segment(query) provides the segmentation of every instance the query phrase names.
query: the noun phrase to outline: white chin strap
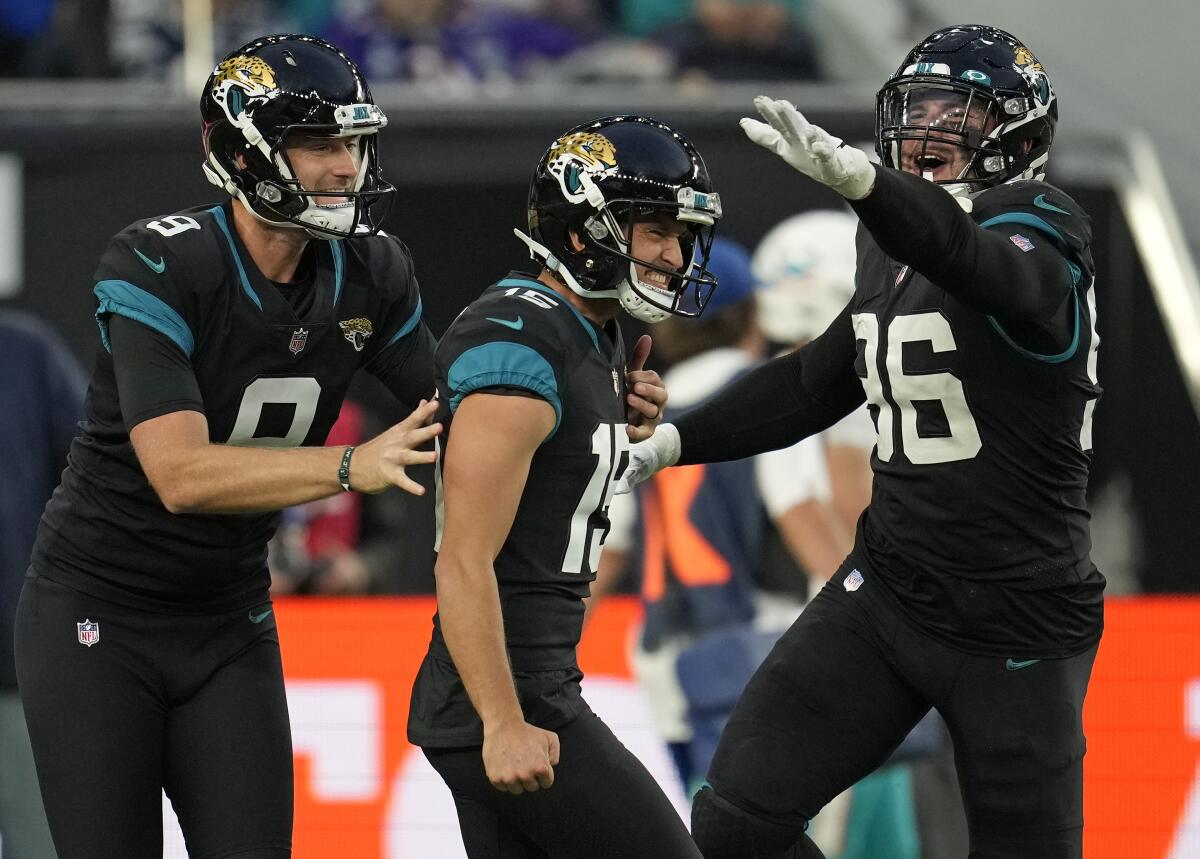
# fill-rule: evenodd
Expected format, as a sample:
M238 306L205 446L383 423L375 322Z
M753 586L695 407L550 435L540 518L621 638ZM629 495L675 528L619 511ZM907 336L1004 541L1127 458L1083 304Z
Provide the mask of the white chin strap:
M636 278L636 270L634 265L629 263L629 275L618 283L616 288L621 305L632 317L648 324L656 324L664 321L672 315L669 311L658 305L647 300L631 287L632 279ZM641 289L655 296L661 296L666 303L673 304L674 296L669 290L639 280Z

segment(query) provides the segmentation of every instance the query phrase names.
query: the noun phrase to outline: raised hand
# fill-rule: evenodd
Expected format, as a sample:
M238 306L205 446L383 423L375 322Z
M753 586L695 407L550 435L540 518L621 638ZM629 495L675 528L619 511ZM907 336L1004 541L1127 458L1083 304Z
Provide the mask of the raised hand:
M850 200L858 200L868 196L874 185L875 169L865 154L857 148L844 145L842 140L827 133L824 129L812 124L788 101L759 96L753 101L764 122L749 118L740 119L740 125L750 140L772 151L801 173L831 188Z

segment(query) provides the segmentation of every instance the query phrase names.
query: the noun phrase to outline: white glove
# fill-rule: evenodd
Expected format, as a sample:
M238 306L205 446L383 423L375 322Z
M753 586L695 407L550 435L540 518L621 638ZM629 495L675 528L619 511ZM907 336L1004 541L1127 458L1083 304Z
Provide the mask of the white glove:
M864 152L854 147L843 145L843 141L809 122L790 102L759 96L754 99L755 106L766 123L747 118L740 119L740 125L750 140L774 152L798 171L831 188L850 200L859 200L867 196L874 186L875 169Z
M648 439L631 445L629 449L629 463L614 486L615 494L625 494L630 492L639 484L652 476L661 469L674 465L679 459L681 450L679 432L672 423L661 423Z

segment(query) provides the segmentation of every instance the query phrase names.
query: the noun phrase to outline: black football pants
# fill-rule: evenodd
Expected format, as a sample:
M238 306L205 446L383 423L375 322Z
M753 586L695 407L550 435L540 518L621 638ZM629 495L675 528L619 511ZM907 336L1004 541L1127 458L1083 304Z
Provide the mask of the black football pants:
M291 743L277 631L269 604L217 615L189 616L159 614L117 606L39 577L26 579L18 610L16 640L18 679L48 819L60 859L159 859L162 854L162 790L167 792L179 819L191 859L215 859L228 856L289 857L294 800ZM98 625L82 633L78 625L87 621Z
M517 795L495 789L487 779L479 746L446 749L424 748L427 757L449 787L456 804L464 843L470 859L625 859L699 859L699 853L681 818L647 770L594 713L587 711L556 731L560 742L560 759L551 788Z
M970 834L970 859L1077 859L1082 856L1084 735L1081 714L1096 647L1069 658L1040 660L972 655L948 647L914 627L862 560L852 554L779 642L750 681L723 732L707 779L718 795L742 811L772 824L794 826L797 834L827 802L880 765L930 707L937 707L950 730ZM865 579L856 591L846 591L843 580L857 567Z

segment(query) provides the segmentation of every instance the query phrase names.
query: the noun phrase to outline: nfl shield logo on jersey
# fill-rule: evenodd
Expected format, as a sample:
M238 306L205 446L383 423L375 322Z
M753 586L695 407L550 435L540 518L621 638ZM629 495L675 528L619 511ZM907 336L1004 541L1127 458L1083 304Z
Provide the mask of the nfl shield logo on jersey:
M854 569L845 579L843 583L845 589L849 592L854 592L860 588L864 581L864 577L858 569Z
M305 348L308 335L308 330L301 328L292 333L289 345L289 351L294 355L296 355Z
M98 622L92 622L89 618L82 622L77 622L77 627L78 641L84 645L90 647L98 642L100 637Z

